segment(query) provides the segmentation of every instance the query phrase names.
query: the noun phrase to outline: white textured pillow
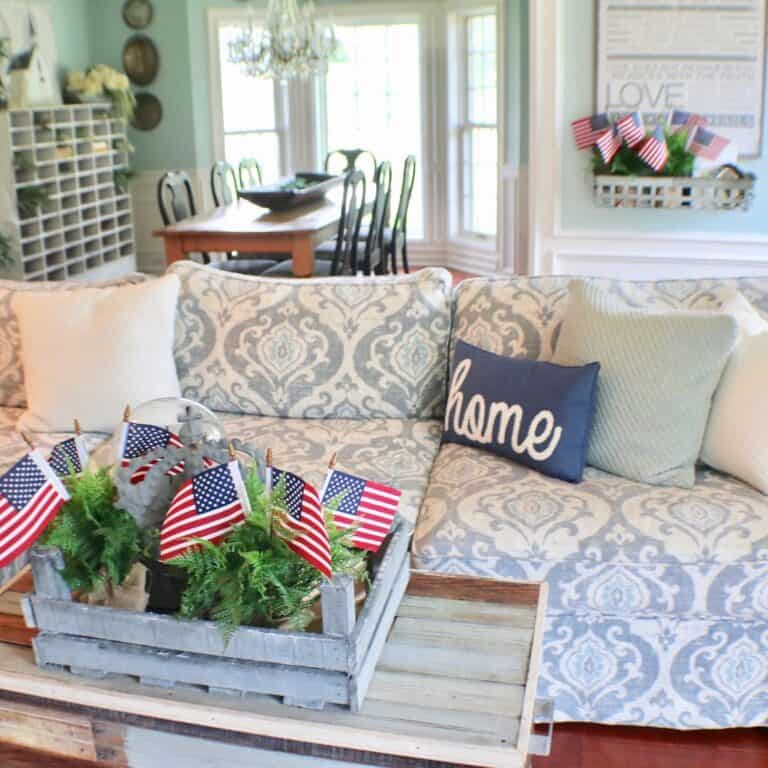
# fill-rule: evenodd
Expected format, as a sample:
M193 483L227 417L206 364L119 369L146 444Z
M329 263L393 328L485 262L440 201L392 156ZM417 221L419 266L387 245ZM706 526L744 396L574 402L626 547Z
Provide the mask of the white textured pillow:
M170 275L141 285L110 288L92 288L63 292L23 292L13 296L12 306L18 318L28 409L19 421L19 428L35 431L67 431L72 429L73 418L78 418L83 428L88 431L111 432L119 421L126 404L135 405L154 398L180 396L180 390L173 354L175 318L180 279Z
M714 397L701 455L703 461L714 468L739 478L768 495L768 388L768 324L742 294L735 292L723 300L722 310L736 318L739 325L740 335Z

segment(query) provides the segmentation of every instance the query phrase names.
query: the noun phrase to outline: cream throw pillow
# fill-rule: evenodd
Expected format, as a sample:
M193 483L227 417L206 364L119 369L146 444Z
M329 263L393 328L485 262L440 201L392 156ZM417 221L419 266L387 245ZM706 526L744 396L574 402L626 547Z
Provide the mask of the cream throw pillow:
M724 297L722 311L734 317L738 322L740 335L726 368L714 398L701 455L703 461L714 468L739 478L768 495L768 324L742 294L734 291L730 296Z
M20 429L36 431L70 431L75 417L86 431L112 432L119 421L126 404L136 405L154 398L180 396L180 389L173 354L175 318L180 279L170 275L141 285L110 288L92 288L63 292L23 292L13 296L12 306L18 318L28 406L18 425Z

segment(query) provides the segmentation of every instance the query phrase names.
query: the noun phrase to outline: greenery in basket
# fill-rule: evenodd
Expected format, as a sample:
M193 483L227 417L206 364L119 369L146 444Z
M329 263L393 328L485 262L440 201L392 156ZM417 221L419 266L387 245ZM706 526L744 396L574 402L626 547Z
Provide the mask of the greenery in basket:
M665 167L659 172L653 171L639 156L637 151L624 144L613 159L610 164L605 164L597 147L593 147L591 161L594 175L644 176L689 177L693 175L695 155L686 149L687 133L682 130L675 133L666 132L666 138L669 157Z
M142 532L130 514L116 505L117 491L108 467L94 470L88 469L80 475L72 475L64 479L72 499L64 505L45 534L44 543L61 549L65 562L64 577L72 589L88 594L105 585L108 593L122 584L134 564L148 554L152 541L151 535Z
M17 190L17 200L19 212L23 217L28 217L33 215L44 205L49 202L50 196L48 188L44 184L24 187Z
M319 598L319 587L324 577L317 570L291 551L279 535L284 484L280 482L270 495L266 493L253 468L246 478L245 483L251 505L251 512L245 523L234 529L220 545L200 540L200 548L188 552L171 562L186 573L188 584L182 596L180 615L186 618L208 618L216 621L227 640L239 625L277 626L282 624L294 629L305 629L313 617L312 608ZM333 525L327 513L333 572L366 576L366 553L348 545L349 530L341 531Z

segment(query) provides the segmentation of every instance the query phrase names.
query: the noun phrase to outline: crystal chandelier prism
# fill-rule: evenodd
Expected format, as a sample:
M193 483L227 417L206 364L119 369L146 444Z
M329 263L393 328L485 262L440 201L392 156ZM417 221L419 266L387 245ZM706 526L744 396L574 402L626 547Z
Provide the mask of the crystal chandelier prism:
M308 0L301 4L296 0L269 0L265 24L262 33L258 32L252 16L248 27L243 29L229 44L228 57L230 62L241 66L246 75L284 81L296 77L304 77L327 70L328 61L340 49L332 25L317 22L314 1Z

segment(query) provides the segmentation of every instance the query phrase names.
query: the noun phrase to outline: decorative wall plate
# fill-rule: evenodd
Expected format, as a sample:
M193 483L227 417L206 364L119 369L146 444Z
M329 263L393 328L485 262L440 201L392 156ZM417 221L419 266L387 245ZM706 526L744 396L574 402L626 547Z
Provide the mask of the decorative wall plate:
M124 22L130 27L137 30L146 28L152 21L154 10L150 0L126 0L123 6L122 15Z
M159 70L160 56L154 43L147 35L137 34L128 39L123 50L123 68L132 82L141 86L145 86L153 82Z
M158 126L162 119L163 113L162 105L158 98L152 93L143 92L136 94L136 105L134 115L132 122L133 127L139 130L146 131L152 130Z

